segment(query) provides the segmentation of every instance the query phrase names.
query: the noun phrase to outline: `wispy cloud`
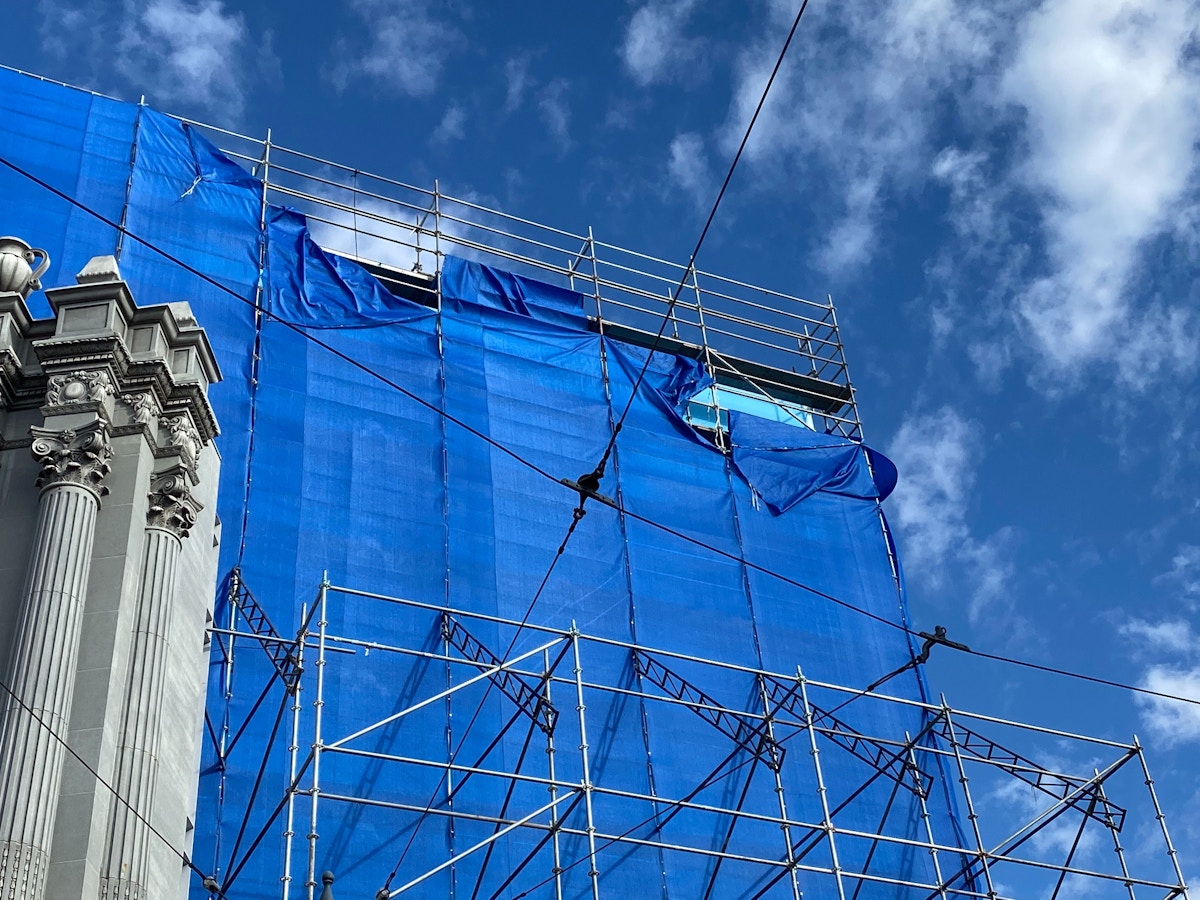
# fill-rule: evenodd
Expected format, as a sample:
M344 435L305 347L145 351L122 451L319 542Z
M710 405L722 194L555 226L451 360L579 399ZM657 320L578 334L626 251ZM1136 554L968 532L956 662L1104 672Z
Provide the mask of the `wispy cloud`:
M521 107L527 93L533 84L533 79L530 73L531 58L527 53L506 60L505 69L506 92L505 97L505 112L510 113L514 112Z
M636 82L643 86L680 78L697 58L701 45L699 40L685 34L687 22L696 6L696 0L652 0L637 8L626 27L620 49L620 55L625 69Z
M931 0L879 4L865 0L851 0L816 12L805 23L773 87L750 144L748 160L765 184L781 184L784 173L799 171L809 183L833 185L833 219L821 223L827 236L816 252L816 261L835 274L867 262L875 254L881 202L888 190L906 190L926 177L935 149L930 142L941 99L969 80L965 75L992 53L997 10L966 2ZM769 35L747 47L736 65L733 101L724 127L726 145L735 146L760 98L795 10L794 3L774 3Z
M1149 652L1156 653L1166 652L1179 654L1186 653L1200 645L1188 622L1181 620L1168 620L1155 623L1135 618L1121 625L1118 630L1120 634L1135 641L1140 647Z
M550 135L554 140L560 152L566 152L572 145L570 130L571 118L571 110L568 102L569 82L562 78L555 78L544 88L538 101L539 113Z
M1008 546L1012 535L1004 528L982 539L974 534L968 524L968 515L981 449L979 427L948 406L934 412L913 416L904 423L887 449L900 471L899 483L888 503L899 531L900 547L909 575L932 590L946 590L951 584L963 586L970 619L975 623L986 617L1003 616L1016 623L1007 588L1013 569Z
M1195 609L1200 600L1200 545L1184 544L1177 549L1171 560L1171 568L1155 579L1156 583L1164 584L1176 590L1180 599L1188 608Z
M1175 618L1154 622L1133 617L1118 627L1118 633L1131 644L1137 657L1149 661L1141 679L1141 686L1163 694L1200 701L1200 637L1186 620ZM1200 740L1200 706L1163 697L1136 695L1143 723L1155 738L1168 745L1177 745Z
M467 119L466 112L460 104L452 103L446 110L442 118L430 137L430 142L434 144L445 144L464 138Z
M712 202L712 175L704 140L700 135L693 132L678 134L670 144L667 171L671 184L682 190L699 209Z
M433 10L428 0L348 0L347 7L361 22L359 33L353 36L342 35L335 44L336 63L330 69L330 77L337 90L345 90L353 81L364 80L399 94L415 97L429 96L437 89L448 58L462 42L462 35L454 24Z
M1155 737L1169 747L1200 740L1200 705L1139 694L1138 700L1144 722ZM1200 702L1200 667L1191 668L1156 665L1148 668L1141 685L1150 690Z
M279 63L273 51L271 33L252 34L242 14L227 9L223 0L124 0L120 3L79 4L65 0L40 0L39 7L43 15L42 45L47 53L71 65L96 66L101 58L108 63L96 77L110 78L115 71L124 86L171 110L192 114L219 115L223 121L240 120L246 103L248 86L258 81L277 79Z

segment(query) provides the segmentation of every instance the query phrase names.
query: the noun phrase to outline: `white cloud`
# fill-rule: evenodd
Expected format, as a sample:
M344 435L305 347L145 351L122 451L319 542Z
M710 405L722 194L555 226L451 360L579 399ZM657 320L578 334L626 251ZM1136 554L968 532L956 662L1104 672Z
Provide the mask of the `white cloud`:
M570 127L571 111L567 101L569 82L562 78L556 78L549 83L542 93L538 103L539 112L550 134L557 144L561 153L565 152L571 146Z
M467 117L464 109L458 103L452 103L446 110L441 120L431 135L431 142L437 144L450 142L462 139L465 135L465 130Z
M1121 374L1134 379L1140 366L1157 357L1163 366L1186 364L1195 352L1178 345L1184 323L1174 311L1164 311L1150 322L1136 319L1137 286L1132 282L1145 241L1185 221L1181 205L1196 161L1196 143L1200 138L1200 74L1189 54L1200 9L1193 0L1158 0L1152 4L1127 0L1049 0L1026 20L1014 60L1003 78L1003 98L1020 107L1024 115L1028 155L1018 173L1038 201L1043 220L1050 272L1030 285L1019 300L1018 312L1047 362L1054 370L1071 371L1098 357L1111 358L1130 336L1136 345Z
M913 417L904 423L888 448L888 454L896 463L901 477L888 503L899 531L901 556L909 576L932 589L941 590L953 584L966 586L968 613L973 623L986 615L1012 616L1012 604L1007 587L1013 572L1009 549L1012 534L1004 528L981 540L966 523L976 475L976 461L982 452L978 426L966 420L949 406L938 411Z
M511 113L520 108L524 101L525 96L533 81L529 71L531 59L527 54L508 59L505 65L506 92L505 105L505 112Z
M90 81L105 81L117 75L121 85L167 109L192 115L216 116L229 125L238 120L243 113L249 85L278 78L278 67L270 33L252 35L241 13L228 10L223 0L126 0L85 4L64 0L39 0L38 7L44 19L40 34L43 49Z
M824 226L829 236L817 253L817 261L833 274L869 262L878 243L877 228L883 198L889 190L907 190L926 179L933 154L931 139L942 98L969 82L968 73L993 54L999 8L952 0L880 3L869 0L853 1L808 11L748 144L748 162L757 169L763 185L779 185L796 170L833 187L835 221ZM736 66L733 102L723 130L726 147L736 147L757 104L796 10L793 4L777 3L769 36L747 48Z
M929 579L938 579L942 570L941 564L968 536L965 516L975 477L975 458L980 450L977 429L947 406L936 413L911 418L904 423L887 450L900 470L899 483L889 502L903 531L906 566L916 572L926 572Z
M628 23L620 50L621 59L630 76L642 86L675 79L684 74L699 52L699 40L685 36L684 31L688 19L696 6L696 0L652 0L636 10Z
M1170 570L1156 578L1156 582L1170 585L1176 588L1185 604L1193 607L1200 599L1200 545L1182 544L1172 558Z
M697 207L702 207L712 202L712 177L708 157L703 138L695 133L689 132L677 135L672 141L669 148L668 175L671 182L689 196Z
M367 80L402 95L417 97L429 96L436 90L449 55L462 41L457 27L432 12L428 0L349 0L348 6L361 20L366 40L343 37L337 43L335 49L338 61L331 70L331 81L340 92L357 80Z
M1121 635L1138 641L1146 651L1153 653L1186 653L1198 647L1197 637L1192 632L1190 624L1182 620L1170 620L1154 623L1139 619L1132 619L1119 627L1118 631Z
M1137 700L1142 710L1143 720L1153 736L1169 747L1193 741L1200 741L1200 705L1144 695L1137 695ZM1145 688L1166 694L1200 701L1200 668L1189 669L1166 666L1153 666L1147 672L1141 685Z

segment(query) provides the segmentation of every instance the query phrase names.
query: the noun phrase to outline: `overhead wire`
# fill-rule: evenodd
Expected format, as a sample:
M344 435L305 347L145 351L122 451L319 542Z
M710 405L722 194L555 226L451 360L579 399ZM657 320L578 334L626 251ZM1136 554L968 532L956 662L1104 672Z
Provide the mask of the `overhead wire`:
M1 679L0 688L25 713L71 756L124 807L168 848L181 862L204 882L209 881L209 876L194 863L188 854L177 848L173 842L158 830L150 820L138 810L86 760L47 722Z
M630 391L629 397L615 425L593 474L602 477L638 391L645 378L654 354L662 340L664 333L689 277L694 275L694 265L730 183L747 145L808 5L809 0L804 0L801 4L733 158L687 263L684 273L674 291L663 315L657 332Z
M797 30L809 0L803 0L795 18L711 208L679 282L673 292L642 365L632 385L624 407L613 427L599 461L591 473L579 478L579 504L560 544L509 643L505 656L511 652L586 511L586 503L589 496L595 496L622 429L685 286L693 272L695 261L706 238ZM382 893L388 889L415 838L416 831L427 814L448 773L448 768L436 786L424 813L420 817L398 861L385 882ZM491 689L490 681L460 741L460 748L476 721Z
M561 487L567 488L561 479L504 444L377 371L268 309L259 307L265 316L372 378L382 383L498 450L519 464ZM34 183L83 212L128 237L162 258L246 305L256 306L253 300L245 297L232 288L121 225L0 155L0 164ZM1100 677L1035 663L1008 656L971 649L960 652L1031 669L1164 699L1200 705L1200 698L1185 697ZM922 637L919 632L761 565L745 560L747 567L916 638ZM642 523L723 557L742 562L740 557L636 512L614 501L602 501L613 509Z
M547 480L562 485L562 480L509 447L306 330L258 304L227 285L100 213L0 154L0 164L200 280L243 303L259 310L262 315L460 428ZM914 637L921 637L919 632L766 567L757 564L635 512L615 502L601 500L621 514L708 551L746 565L751 569ZM1200 706L1200 698L1188 697L1071 670L978 650L957 648L969 655L1155 698ZM602 456L598 472L607 461L651 360L648 354ZM576 515L540 584L517 632L524 626L582 516ZM748 129L688 264L691 268L750 134ZM672 309L686 283L686 274L671 302L651 349L651 355L661 340ZM49 726L34 715L1 681L0 687L11 696L78 759L78 755ZM207 878L188 858L147 822L148 826L196 873ZM93 775L141 820L145 821L115 790L89 767ZM805 0L789 33L784 52L790 43L807 4ZM782 64L782 53L768 82L768 90ZM751 129L766 99L765 90L751 122Z

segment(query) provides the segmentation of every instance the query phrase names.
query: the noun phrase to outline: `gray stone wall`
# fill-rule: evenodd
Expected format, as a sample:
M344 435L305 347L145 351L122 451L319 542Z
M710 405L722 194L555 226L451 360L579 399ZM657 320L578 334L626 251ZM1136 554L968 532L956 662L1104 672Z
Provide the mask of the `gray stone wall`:
M91 766L182 852L189 852L196 797L207 658L205 630L214 596L220 528L215 515L220 458L213 441L217 431L206 388L220 376L206 338L184 303L137 307L110 256L92 260L72 285L46 291L56 317L31 321L20 293L0 293L0 639L0 672L28 706L40 709L87 766L72 757L14 701L0 700L0 808L0 894L7 900L183 897L190 874L179 857L87 771ZM82 597L72 607L70 600L58 584L75 584ZM83 568L70 561L85 552Z

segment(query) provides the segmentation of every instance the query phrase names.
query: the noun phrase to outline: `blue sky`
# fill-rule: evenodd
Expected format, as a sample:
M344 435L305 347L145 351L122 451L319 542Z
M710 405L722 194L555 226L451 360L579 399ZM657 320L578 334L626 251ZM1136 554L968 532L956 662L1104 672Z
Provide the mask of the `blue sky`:
M916 627L946 624L951 636L976 647L1200 698L1200 402L1197 391L1200 236L1200 3L1183 0L1052 0L982 4L949 0L813 0L699 262L703 268L802 296L835 298L868 440L897 460L902 484L887 506L899 536ZM4 63L258 136L372 172L470 197L508 212L684 262L796 9L792 0L665 0L580 4L339 0L282 4L183 0L3 1L7 21L24 22L25 41L6 41ZM1121 740L1136 730L1147 744L1184 861L1200 874L1200 707L1167 704L936 650L928 674L952 704Z

